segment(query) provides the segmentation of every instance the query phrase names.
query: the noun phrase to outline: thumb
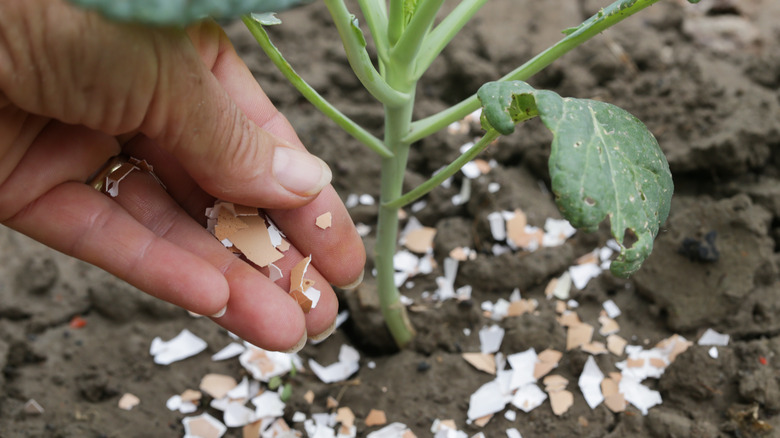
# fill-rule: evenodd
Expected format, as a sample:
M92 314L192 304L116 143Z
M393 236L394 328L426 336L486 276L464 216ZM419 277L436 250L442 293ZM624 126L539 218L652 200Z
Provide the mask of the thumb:
M205 64L184 30L151 28L111 22L60 0L30 0L23 2L0 2L0 85L0 91L16 106L31 113L81 125L113 135L140 131L173 155L204 190L217 197L268 208L290 208L305 204L330 182L331 172L325 163L299 147L297 138L280 138L259 127L238 107ZM202 42L198 44L219 44L218 34ZM260 90L257 99L276 111Z
M298 206L314 198L331 180L331 171L323 161L301 148L297 139L284 139L260 127L247 117L202 60L200 55L185 34L180 37L162 40L157 50L159 65L156 92L141 131L175 156L205 191L215 196L261 207L285 208ZM246 86L247 92L260 95L242 97L266 103L265 112L277 112L259 88ZM219 34L206 33L214 38L199 41L199 45L220 45Z

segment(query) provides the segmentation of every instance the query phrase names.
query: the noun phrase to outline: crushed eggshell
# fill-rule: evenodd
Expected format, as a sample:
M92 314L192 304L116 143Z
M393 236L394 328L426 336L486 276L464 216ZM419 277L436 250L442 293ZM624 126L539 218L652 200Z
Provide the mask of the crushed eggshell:
M604 354L608 353L608 350L603 342L595 341L589 342L591 343L583 344L580 348L581 350L593 355L597 355Z
M240 402L229 402L225 408L223 414L223 420L225 425L230 428L243 427L256 422L258 419L254 411Z
M140 399L133 394L129 393L124 393L118 402L118 408L125 410L131 410L140 403Z
M228 359L239 356L240 354L244 352L246 348L242 345L236 342L232 342L216 353L211 357L211 361L220 361Z
M513 244L516 247L531 251L538 249L541 245L544 238L544 232L540 229L527 224L527 218L524 212L517 208L512 217L506 221L507 233L507 243Z
M504 336L505 330L497 325L483 326L479 332L480 346L481 352L484 354L494 353L498 351L502 342Z
M272 243L268 230L265 219L259 216L248 216L241 219L248 227L236 231L229 236L229 240L253 263L261 267L264 267L281 259L284 255Z
M342 407L337 409L337 414L335 420L340 423L344 426L351 427L355 424L355 416L352 410L348 407Z
M618 335L612 334L607 337L607 349L612 353L617 356L622 356L624 350L628 343L625 339Z
M189 417L185 417L182 421L185 431L185 435L188 436L203 438L220 438L227 432L227 427L221 422L212 416L206 413L201 414L201 415Z
M601 267L596 263L585 263L572 266L568 269L573 284L579 291L585 288L591 279L598 277L602 271Z
M408 427L404 424L399 422L395 422L388 425L378 430L372 432L366 435L366 438L414 438L414 435Z
M620 329L619 324L605 313L599 317L599 321L601 325L599 331L599 335L606 336L617 333Z
M636 407L643 415L647 415L649 408L662 403L662 399L660 393L641 384L639 380L633 377L624 374L619 384L619 391L624 397L626 402L630 403Z
M312 300L307 297L304 293L296 289L295 289L290 292L290 296L296 301L301 308L304 313L309 313L313 306Z
M207 343L195 335L187 329L183 329L177 336L168 341L164 341L159 337L154 338L150 347L150 353L154 358L154 362L161 365L168 365L172 363L195 355L201 352L207 348Z
M590 343L594 332L594 327L586 323L579 323L568 327L566 342L566 350L568 351L586 344Z
M238 382L231 376L213 373L209 373L202 377L199 388L204 392L208 394L213 398L220 399L226 396L228 392L237 386Z
M292 269L290 273L291 283L290 288L291 292L296 290L303 293L304 287L304 277L311 261L311 254L309 256L299 261Z
M548 392L550 400L552 410L555 415L560 416L567 412L573 404L574 400L573 394L567 390L563 389L556 391Z
M553 369L557 367L559 362L562 357L562 353L556 350L550 349L546 349L537 355L537 361L534 368L533 376L536 380L548 374Z
M172 395L166 402L166 406L169 410L174 411L179 411L180 413L187 414L197 411L198 405L193 401L185 401L181 395Z
M587 403L591 409L594 409L605 400L601 391L601 383L604 378L604 375L599 368L594 359L593 356L589 356L586 362L578 382L581 391Z
M495 379L484 384L473 393L470 397L467 415L468 419L472 421L485 416L499 412L505 408L508 403L512 400L512 396L508 388L500 379Z
M620 392L619 388L620 374L614 373L609 374L616 374L617 379L611 376L604 379L601 384L602 393L604 397L604 403L611 411L616 413L625 411L626 403L624 396Z
M433 243L436 233L436 229L431 227L421 227L408 232L404 237L404 246L411 251L420 254L425 254L433 249Z
M268 382L271 378L285 374L292 370L293 365L298 369L302 369L302 364L299 357L294 354L265 350L247 343L245 343L246 351L239 356L239 362L255 379L264 382Z
M326 366L321 365L313 359L309 359L309 367L319 379L325 383L332 383L345 380L358 371L359 367L359 353L351 346L343 344L340 350L338 361L330 365Z
M281 399L279 392L269 391L265 391L250 400L255 407L254 415L258 418L276 417L280 417L284 415L285 404Z
M507 308L505 316L510 317L520 316L527 313L532 313L536 310L538 306L538 301L531 299L521 299L510 302Z
M473 421L473 424L478 427L483 427L487 425L487 424L493 416L493 414L491 414L478 418ZM455 429L451 429L449 430L453 430Z
M543 384L545 385L545 391L549 392L553 392L558 391L565 389L568 384L568 379L560 375L555 374L546 376L543 380Z
M29 399L23 406L23 412L28 415L39 415L44 413L44 409L37 401L33 399Z
M614 319L621 315L622 313L616 303L615 304L613 300L609 299L602 304L604 310L609 318Z
M571 277L568 272L564 272L560 277L554 278L550 281L545 289L545 294L548 299L555 297L564 301L569 299L572 283Z
M330 212L326 212L316 218L315 222L316 226L324 230L332 226L332 213Z
M529 383L517 389L512 399L511 403L519 409L527 413L539 406L549 397L534 383Z
M486 373L494 375L496 374L496 366L495 357L493 354L477 353L463 353L462 356L466 361L477 369Z
M253 438L263 436L261 433L263 422L264 421L260 420L248 424L242 427L242 437L247 438Z
M509 355L506 358L513 370L509 387L511 389L515 389L528 384L536 382L537 379L534 377L538 356L533 348L521 352Z
M371 409L365 419L365 425L369 427L376 426L381 426L387 424L387 419L384 411L375 409Z
M582 324L582 322L577 313L572 311L565 311L561 316L557 318L560 325L564 327L570 327Z
M730 339L730 336L727 334L722 334L710 328L708 328L702 335L697 342L698 345L707 346L727 346Z

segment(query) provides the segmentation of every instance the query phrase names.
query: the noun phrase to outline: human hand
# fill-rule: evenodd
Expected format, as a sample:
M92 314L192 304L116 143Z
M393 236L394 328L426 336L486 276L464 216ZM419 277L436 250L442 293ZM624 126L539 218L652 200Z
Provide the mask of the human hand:
M152 295L203 315L225 314L214 319L225 328L263 349L287 350L330 331L337 311L337 300L328 283L344 286L356 283L362 276L366 253L345 208L329 183L331 174L324 162L306 152L287 120L275 109L215 22L204 22L187 30L153 29L110 22L58 0L0 1L0 222L60 251L96 265ZM223 247L203 226L205 210L216 198L263 208L294 245L277 264L286 274L277 284ZM84 182L111 157L121 152L150 162L167 191L148 174L133 171L121 182L118 196L112 199ZM306 273L323 293L318 306L306 315L287 293L290 267L311 253L313 268ZM333 226L325 231L315 227L315 218L328 210L333 214Z

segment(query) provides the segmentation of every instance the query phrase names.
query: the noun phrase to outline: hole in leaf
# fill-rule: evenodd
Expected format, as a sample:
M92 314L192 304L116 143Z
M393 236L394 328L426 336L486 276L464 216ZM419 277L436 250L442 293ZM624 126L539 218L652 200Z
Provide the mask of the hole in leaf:
M625 248L630 249L638 240L638 238L636 234L630 228L626 228L624 232L623 241L622 243Z
M596 201L592 198L591 197L587 197L584 199L584 203L588 206L592 207L596 205Z

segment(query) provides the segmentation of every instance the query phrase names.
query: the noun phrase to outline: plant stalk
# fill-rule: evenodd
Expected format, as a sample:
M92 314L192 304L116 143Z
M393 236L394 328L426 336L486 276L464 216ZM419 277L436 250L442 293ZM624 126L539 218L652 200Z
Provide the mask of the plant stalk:
M411 341L415 333L407 314L405 306L400 302L400 293L395 284L395 271L393 263L399 231L399 207L385 205L386 201L400 197L410 146L400 141L411 120L411 104L400 108L388 109L385 119L386 123L385 142L394 153L394 157L381 159L381 188L377 227L377 238L375 246L375 265L377 272L377 289L382 313L385 321L397 345L402 349Z
M377 270L377 289L383 317L397 345L402 349L411 341L415 333L407 314L405 306L400 302L400 294L395 284L395 274L393 259L395 254L399 229L399 207L384 205L390 200L396 199L401 196L410 147L410 143L403 141L403 137L408 133L412 118L416 81L409 80L412 63L405 64L392 62L387 66L386 79L390 86L410 96L404 105L391 107L385 104L385 144L393 153L392 157L382 159L381 168L380 206L378 211L377 240L375 246L375 266Z

